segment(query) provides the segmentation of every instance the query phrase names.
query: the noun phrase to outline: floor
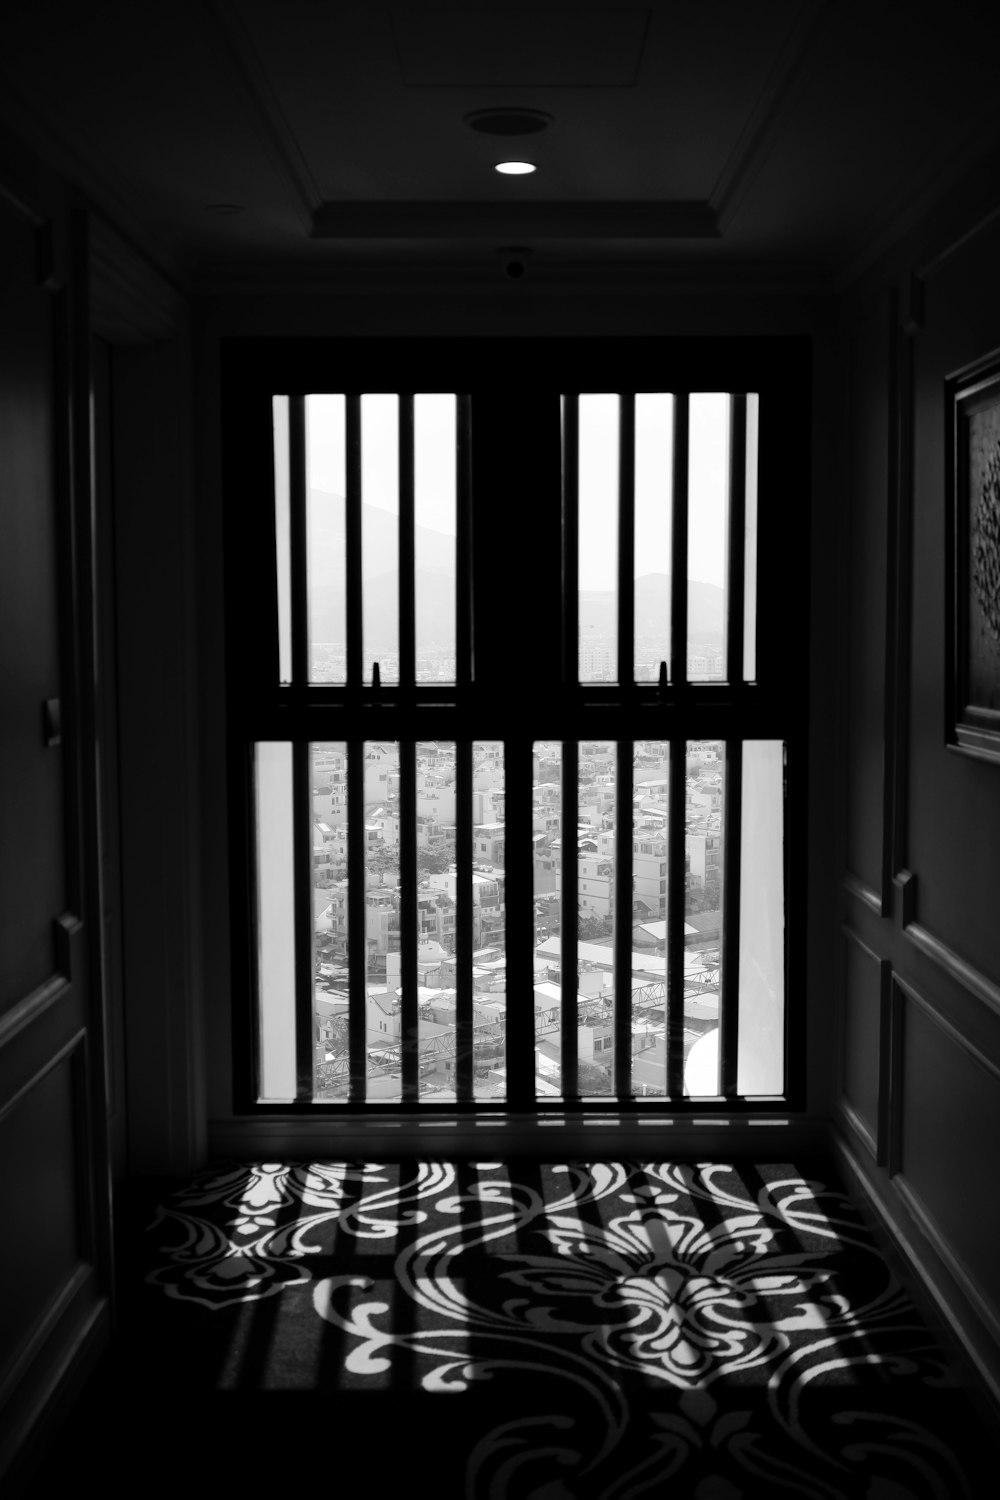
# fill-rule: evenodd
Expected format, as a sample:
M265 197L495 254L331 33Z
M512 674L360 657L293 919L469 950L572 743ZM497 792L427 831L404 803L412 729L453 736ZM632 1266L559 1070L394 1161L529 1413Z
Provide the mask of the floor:
M410 1161L397 1163L219 1164L187 1184L136 1182L119 1203L119 1329L114 1346L37 1477L31 1499L92 1483L104 1494L257 1494L262 1484L328 1489L344 1479L376 1497L411 1490L453 1500L631 1500L665 1494L702 1500L787 1496L832 1500L977 1500L993 1450L963 1386L827 1163L467 1162Z

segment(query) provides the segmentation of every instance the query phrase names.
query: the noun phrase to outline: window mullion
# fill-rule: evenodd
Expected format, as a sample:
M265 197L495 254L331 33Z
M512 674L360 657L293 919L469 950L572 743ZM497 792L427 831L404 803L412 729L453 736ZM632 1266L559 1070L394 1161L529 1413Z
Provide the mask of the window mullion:
M666 1037L667 1051L667 1097L678 1100L683 1096L684 1044L684 961L685 865L685 797L686 739L674 737L670 742L670 765L668 787L668 804L667 975Z
M726 600L728 613L726 646L727 678L730 684L742 683L744 672L744 597L745 573L746 481L747 397L743 393L730 396L729 513L726 577Z
M579 559L578 555L579 539L579 395L571 394L563 397L562 472L562 614L563 656L562 675L564 687L568 691L576 688L579 672L579 602L578 591Z
M361 399L359 394L348 394L345 401L345 491L346 619L346 675L348 688L359 689L363 683L362 594L362 538Z
M415 590L414 471L414 398L412 394L400 394L398 400L398 469L399 473L398 496L399 509L398 528L398 620L399 684L403 691L412 691L415 685Z
M400 1033L402 1068L402 1103L416 1103L419 1096L419 1028L417 952L418 932L417 901L416 746L412 738L399 743L400 789L400 878L401 900L400 921L401 983Z
M307 482L306 398L300 394L289 397L289 529L291 585L291 645L292 683L297 688L303 688L308 684L309 676Z
M739 1046L739 958L740 948L742 793L742 742L734 739L725 744L725 789L723 819L723 866L720 872L722 900L721 965L721 983L719 995L720 1093L730 1100L736 1096Z
M467 740L456 743L456 838L455 857L456 885L455 900L456 922L456 1051L455 1074L456 1097L461 1102L474 1098L474 1052L472 984L472 927L473 923L471 866L473 837L472 812L472 743Z
M671 604L670 679L675 688L682 688L687 681L688 586L688 461L689 439L689 396L685 393L677 393L674 398L671 568Z
M623 693L631 688L635 678L634 632L635 620L634 597L635 531L635 393L622 393L619 397L619 422L617 616L618 682Z
M352 1103L363 1102L366 1092L367 1052L367 946L365 928L364 801L364 741L354 739L347 742L347 783L348 945L348 994L349 1098Z
M578 811L578 740L563 741L562 754L560 869L561 898L560 903L560 970L561 1004L560 1067L562 1095L567 1100L579 1099L578 1042L578 967L577 950L578 910L576 834Z
M473 626L473 537L471 451L471 404L468 394L457 396L456 432L456 683L459 689L467 691L472 680L474 643Z
M622 1100L631 1097L632 949L632 824L633 740L620 738L617 747L615 837L613 872L614 906L613 929L614 1023L614 1093Z
M296 741L292 748L292 797L294 884L296 1098L298 1102L312 1102L315 1090L314 947L311 754L309 742Z

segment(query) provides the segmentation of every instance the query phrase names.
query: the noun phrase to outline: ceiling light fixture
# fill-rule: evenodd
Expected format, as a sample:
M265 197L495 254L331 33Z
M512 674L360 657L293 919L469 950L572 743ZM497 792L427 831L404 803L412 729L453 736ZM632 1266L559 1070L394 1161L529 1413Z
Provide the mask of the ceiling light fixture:
M532 163L521 161L506 161L495 164L495 170L499 173L506 175L526 175L536 171L536 166Z

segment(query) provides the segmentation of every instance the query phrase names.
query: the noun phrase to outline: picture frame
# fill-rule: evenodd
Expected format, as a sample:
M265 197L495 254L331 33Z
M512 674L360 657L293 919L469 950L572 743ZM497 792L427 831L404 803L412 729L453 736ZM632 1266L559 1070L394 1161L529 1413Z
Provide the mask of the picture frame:
M1000 356L999 352L960 372L948 382L947 549L947 690L946 741L950 747L975 757L1000 762Z

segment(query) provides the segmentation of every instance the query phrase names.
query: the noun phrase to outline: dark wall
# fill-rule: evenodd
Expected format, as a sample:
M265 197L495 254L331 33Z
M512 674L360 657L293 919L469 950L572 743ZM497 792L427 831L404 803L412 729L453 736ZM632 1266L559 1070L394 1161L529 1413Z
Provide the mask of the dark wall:
M23 161L23 176L0 180L0 610L0 670L3 687L0 745L0 1188L5 1208L0 1244L0 1485L16 1480L54 1395L81 1379L110 1333L110 1263L94 712L90 510L88 475L84 225L55 185Z
M982 198L934 216L844 300L845 505L850 536L843 561L844 685L841 728L844 810L841 858L844 923L841 945L840 1126L852 1169L911 1256L936 1301L947 1308L982 1373L1000 1391L1000 1264L995 1256L1000 1178L993 1144L1000 1122L1000 761L971 756L948 744L949 545L948 541L950 380L1000 348L1000 295L996 275L1000 228Z

